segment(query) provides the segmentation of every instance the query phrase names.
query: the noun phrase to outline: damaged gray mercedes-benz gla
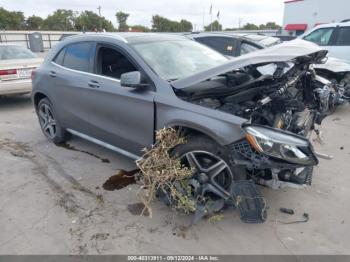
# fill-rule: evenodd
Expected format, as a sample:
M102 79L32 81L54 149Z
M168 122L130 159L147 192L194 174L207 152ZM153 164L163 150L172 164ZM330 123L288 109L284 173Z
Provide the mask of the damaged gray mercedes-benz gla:
M240 192L253 197L259 193L252 185L258 183L276 188L291 185L301 186L311 183L312 167L317 164L318 160L311 144L306 138L315 123L320 123L325 116L327 90L315 80L315 75L310 65L324 58L327 52L313 45L299 44L297 40L230 60L213 50L181 36L161 34L124 33L120 34L89 34L67 38L53 48L42 65L33 73L33 100L41 128L48 139L56 143L63 143L70 133L91 141L135 159L139 158L141 149L155 143L155 131L164 127L174 127L187 136L186 143L178 146L176 150L183 164L195 168L191 184L198 196L224 200ZM240 207L242 219L248 222L263 221L261 201L254 202ZM245 184L237 181L254 181Z

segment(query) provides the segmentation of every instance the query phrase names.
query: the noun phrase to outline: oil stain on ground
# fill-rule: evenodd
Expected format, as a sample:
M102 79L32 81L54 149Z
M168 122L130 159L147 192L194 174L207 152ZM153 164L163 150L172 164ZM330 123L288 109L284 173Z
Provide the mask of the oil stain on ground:
M129 185L134 184L136 183L136 179L135 176L138 172L140 170L136 169L135 170L129 171L122 170L118 170L116 174L112 176L103 184L103 188L108 191L119 190Z
M62 144L57 145L59 146L66 149L78 152L84 153L91 156L96 158L100 160L104 163L110 163L110 160L106 158L103 158L97 155L87 151L75 148L75 147L66 143Z

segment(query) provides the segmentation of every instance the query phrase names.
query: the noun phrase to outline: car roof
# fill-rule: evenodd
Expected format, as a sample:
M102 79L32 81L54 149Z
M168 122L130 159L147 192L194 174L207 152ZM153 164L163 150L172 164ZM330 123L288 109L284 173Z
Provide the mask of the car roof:
M187 38L182 35L177 34L157 33L150 33L128 32L119 32L117 33L88 33L77 35L66 37L63 41L67 39L71 40L76 39L82 40L85 38L89 38L93 37L94 39L105 38L109 38L125 42L126 43L132 43L151 42L171 40L186 40Z
M228 32L223 32L225 33L219 32L200 32L198 33L191 33L183 34L186 36L193 39L197 38L206 37L225 37L239 39L244 40L258 46L262 48L265 46L258 41L257 41L248 37L245 37L249 34L243 34ZM263 37L266 38L267 36Z
M320 28L336 27L339 26L341 27L350 26L350 22L341 22L339 23L335 23L321 24L313 28L313 30Z
M184 35L192 38L207 37L214 37L212 36L221 37L226 37L241 38L239 39L243 38L242 36L224 32L195 32L191 33L184 33Z

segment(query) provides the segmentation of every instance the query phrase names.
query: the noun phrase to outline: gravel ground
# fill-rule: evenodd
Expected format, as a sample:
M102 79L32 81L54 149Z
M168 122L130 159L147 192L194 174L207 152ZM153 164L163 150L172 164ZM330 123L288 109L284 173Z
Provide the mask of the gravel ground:
M156 202L153 207L154 218L135 215L135 204L139 202L137 195L137 185L132 185L117 191L105 191L101 185L119 169L132 170L135 166L131 160L108 150L74 137L69 143L70 147L58 147L48 142L41 132L28 95L23 97L0 98L0 254L174 254L212 253L219 254L349 254L350 230L350 211L349 207L350 191L349 163L350 159L350 106L343 106L325 120L322 130L324 144L314 141L317 151L335 156L331 161L322 160L316 168L312 186L302 190L288 189L277 191L261 189L268 203L268 220L263 224L243 224L235 211L225 211L223 220L215 223L204 220L186 231L185 227L190 221L190 217L173 213L161 203ZM304 212L310 213L310 220L306 223L286 225L281 222L301 219ZM297 214L290 216L279 212L280 207L293 208Z

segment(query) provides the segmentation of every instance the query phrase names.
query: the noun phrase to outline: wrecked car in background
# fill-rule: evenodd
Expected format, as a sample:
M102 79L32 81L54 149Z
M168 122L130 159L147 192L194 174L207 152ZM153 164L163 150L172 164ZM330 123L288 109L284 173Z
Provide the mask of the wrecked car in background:
M215 33L193 33L184 35L189 38L208 46L221 53L229 58L232 58L243 55L273 46L279 44L280 40L275 37L249 34ZM327 85L330 92L329 99L330 109L334 109L338 105L346 103L350 100L350 64L343 60L331 57L328 57L313 65L315 72L319 77L317 78L321 85ZM301 45L306 45L301 40L300 41Z
M238 203L237 197L244 195L246 203L238 205L242 220L248 222L261 222L265 220L265 207L255 183L277 188L288 186L300 187L311 183L312 167L318 164L317 154L306 137L317 123L321 123L328 108L328 98L323 86L319 86L311 65L323 59L328 52L314 45L294 41L229 60L212 49L181 36L161 34L99 34L69 37L55 46L41 67L36 70L33 80L33 100L41 128L48 139L55 143L62 143L69 138L68 134L73 134L138 160L142 149L156 143L155 132L164 127L173 127L186 137L186 142L177 146L172 153L180 158L181 164L193 169L193 175L188 182L191 188L191 197L204 199L208 203L218 203L213 210L217 211L224 207L225 201L233 199L232 203ZM267 66L274 69L272 74L263 73ZM166 191L161 199L170 199ZM204 214L209 208L204 206Z

